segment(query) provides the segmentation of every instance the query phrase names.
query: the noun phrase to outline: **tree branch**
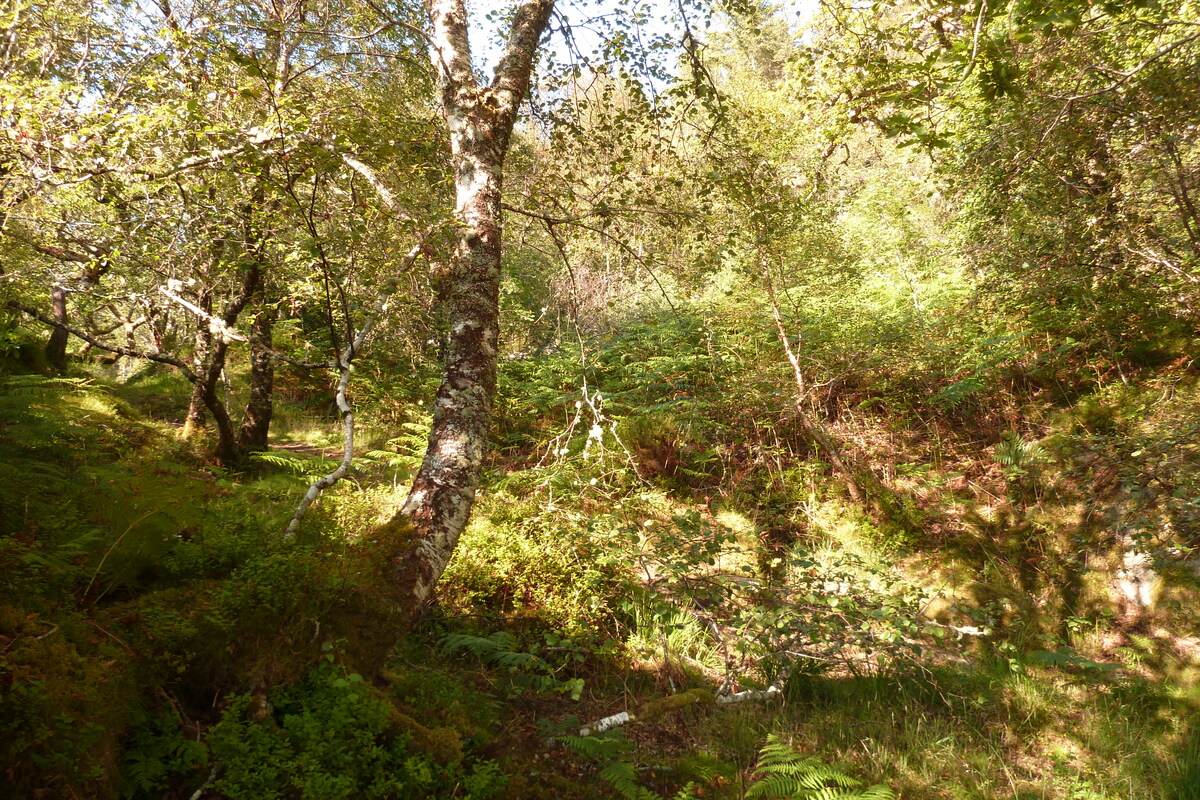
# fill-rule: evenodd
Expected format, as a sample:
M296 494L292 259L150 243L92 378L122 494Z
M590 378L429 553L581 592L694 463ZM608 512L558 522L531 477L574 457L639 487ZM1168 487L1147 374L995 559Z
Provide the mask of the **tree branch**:
M127 357L140 358L173 366L179 369L186 379L194 383L199 381L198 377L186 363L177 358L160 353L139 350L105 343L91 335L75 327L61 323L37 310L14 301L6 301L5 306L20 311L52 327L63 330L86 342L95 348Z
M335 394L335 401L342 416L344 432L342 460L334 470L311 484L282 534L285 540L292 540L308 510L324 491L333 486L347 474L352 463L354 440L354 420L353 409L347 398L347 392L352 372L352 362L355 356L363 347L367 338L387 310L391 298L399 286L398 278L393 277L384 284L374 308L352 341L348 343L331 365L339 370L339 378ZM406 256L400 271L405 271L413 264L423 251L426 235L422 235Z
M208 312L191 302L173 293L166 286L159 286L158 292L169 299L181 305L208 323L212 333L225 341L249 342L248 338L238 332L224 320Z

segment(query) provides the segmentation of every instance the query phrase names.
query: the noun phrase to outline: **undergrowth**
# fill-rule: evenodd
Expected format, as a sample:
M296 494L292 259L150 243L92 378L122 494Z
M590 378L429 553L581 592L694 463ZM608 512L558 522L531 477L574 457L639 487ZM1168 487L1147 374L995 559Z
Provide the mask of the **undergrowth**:
M498 441L472 521L443 579L439 602L392 654L387 634L361 622L378 578L360 545L394 511L419 460L427 419L392 402L393 431L362 442L351 475L317 504L294 545L278 536L301 492L337 460L301 436L234 473L213 468L201 446L179 440L154 392L184 393L152 370L121 386L93 377L6 376L0 391L0 753L9 777L3 796L188 797L198 789L223 797L823 797L1035 798L1184 800L1197 796L1195 618L1197 522L1196 386L1186 374L1148 385L1102 387L1061 408L1023 411L1038 423L997 427L983 409L1000 392L995 364L932 404L954 402L957 429L884 395L856 400L847 439L893 425L892 482L926 533L907 539L855 505L787 411L762 402L762 388L780 383L752 357L758 346L697 322L673 330L654 320L595 352L576 348L504 366ZM622 733L580 738L573 732L618 708L654 710ZM771 687L783 705L724 707L679 699ZM1119 582L1134 564L1154 585L1147 605L1121 601Z

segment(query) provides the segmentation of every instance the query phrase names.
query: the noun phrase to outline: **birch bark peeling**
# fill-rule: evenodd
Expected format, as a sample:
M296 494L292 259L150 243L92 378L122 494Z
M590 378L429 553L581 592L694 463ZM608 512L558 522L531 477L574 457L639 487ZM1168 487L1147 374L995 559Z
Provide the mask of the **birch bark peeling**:
M520 103L526 97L539 41L549 22L554 0L524 0L516 6L506 47L489 86L478 85L473 72L468 37L468 20L464 0L427 0L431 29L431 57L439 78L442 109L450 134L451 164L455 179L457 236L446 279L438 294L449 311L449 328L442 381L436 396L426 454L400 515L413 525L413 540L391 560L390 575L403 596L415 609L428 600L468 521L481 474L497 374L501 261L503 166Z

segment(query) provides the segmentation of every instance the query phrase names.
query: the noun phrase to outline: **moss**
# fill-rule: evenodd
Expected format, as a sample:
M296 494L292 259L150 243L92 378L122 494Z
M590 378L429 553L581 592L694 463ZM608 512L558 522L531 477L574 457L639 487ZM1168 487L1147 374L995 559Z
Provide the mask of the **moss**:
M429 755L442 764L450 764L462 760L463 743L460 733L452 728L441 727L436 728L427 727L406 714L396 711L392 718L392 723L397 733L403 733L409 736L409 746L418 751Z
M634 717L639 721L652 721L681 708L691 705L711 705L716 701L712 691L697 688L683 692L650 702L642 706Z

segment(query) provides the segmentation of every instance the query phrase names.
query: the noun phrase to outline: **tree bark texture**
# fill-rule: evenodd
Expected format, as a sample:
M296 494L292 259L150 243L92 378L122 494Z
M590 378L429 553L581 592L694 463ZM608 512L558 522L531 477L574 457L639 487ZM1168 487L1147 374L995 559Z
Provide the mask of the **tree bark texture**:
M54 370L61 372L66 369L66 354L69 335L63 327L54 327L51 332L44 351L47 361ZM68 323L67 302L67 291L64 286L57 284L52 288L51 299L52 318L63 326Z
M70 263L82 265L78 279L80 287L96 286L110 267L107 248L93 245L78 249L34 242L28 242L34 249L65 264ZM56 324L51 333L44 350L48 363L59 373L65 370L69 335L66 329L69 323L68 306L69 289L61 282L56 282L51 291L51 315Z
M206 426L205 393L202 384L198 382L193 384L193 389L188 411L182 433L183 438L190 439ZM212 345L212 333L208 320L197 318L193 357L193 369L197 375L203 374L206 361ZM207 288L202 290L198 299L198 306L206 313L211 314L212 306L211 292Z
M225 367L229 345L233 339L230 333L247 304L260 290L264 278L263 261L255 256L249 263L239 292L229 303L222 314L207 320L213 335L204 372L197 371L197 382L202 392L202 399L217 429L218 438L216 457L221 466L234 467L239 465L245 453L240 444L239 433L231 418L226 405L221 397L221 380Z
M222 466L233 467L239 463L242 455L238 445L237 430L220 395L221 377L224 370L228 348L228 341L215 337L204 372L198 374L199 380L198 386L202 394L202 400L212 418L217 430L218 438L215 454L218 461Z
M450 313L442 382L436 396L426 454L400 515L389 527L407 522L414 532L390 563L391 577L400 590L400 600L418 607L429 599L467 523L480 480L497 372L501 260L503 165L519 106L527 95L534 57L553 8L553 0L523 0L516 9L504 54L489 85L481 87L474 78L468 42L468 24L464 0L429 0L427 5L432 26L431 55L440 80L442 110L450 132L452 170L455 178L457 237L447 276L438 294Z
M249 396L239 432L239 447L242 452L264 451L268 449L268 436L273 413L272 397L274 376L273 325L275 318L275 309L266 304L264 288L260 286L256 293L256 307L249 334L250 354L250 379Z

